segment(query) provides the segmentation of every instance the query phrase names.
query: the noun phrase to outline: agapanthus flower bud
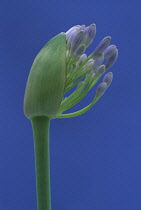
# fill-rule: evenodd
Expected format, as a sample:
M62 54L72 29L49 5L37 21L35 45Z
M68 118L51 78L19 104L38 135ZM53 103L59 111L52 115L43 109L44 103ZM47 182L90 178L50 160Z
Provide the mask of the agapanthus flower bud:
M116 49L113 55L110 55L112 56L108 58L105 64L107 70L116 62L118 55L118 50Z
M103 82L106 82L108 87L111 83L113 79L113 74L114 73L110 72L106 74L103 79Z
M85 54L84 54L80 56L80 60L83 61L87 59L87 55Z
M68 39L70 35L72 32L72 31L77 30L81 29L80 28L80 25L75 25L77 26L74 26L67 31L66 33L67 39Z
M85 28L84 31L84 37L83 42L86 47L88 47L92 42L95 36L96 32L96 25L95 24L91 24L91 25Z
M108 87L106 82L102 82L98 87L96 93L96 98L98 98L102 96L106 90L107 88Z
M84 32L83 31L79 31L73 38L71 44L70 53L73 54L78 47L79 47L83 40L84 36Z
M104 74L104 73L106 69L105 65L101 65L97 71L96 72L95 76L98 77Z
M74 59L79 57L84 53L85 49L85 45L82 45L78 47L75 51L73 57Z
M73 39L80 30L80 26L75 26L73 27L69 30L66 32L67 45L67 49L70 49L71 45L71 43Z
M86 54L82 54L76 64L78 66L82 64L82 62L86 60L87 59L87 55Z
M102 54L101 54L95 59L93 69L95 71L97 71L100 65L102 64L104 59L104 55Z
M91 55L91 57L95 59L96 57L103 53L105 49L109 46L111 39L111 38L112 37L108 36L106 37L100 42Z
M110 57L115 53L116 49L117 49L115 45L111 45L103 52L104 56L105 59Z
M67 110L82 100L91 89L97 82L105 72L108 69L113 65L116 60L118 55L118 51L115 45L109 45L110 43L111 37L107 36L101 41L92 53L92 54L88 56L85 54L85 50L94 38L96 32L96 28L95 23L87 27L84 25L78 25L71 28L66 33L62 33L58 35L49 41L42 49L36 57L33 63L29 76L27 83L25 94L24 103L24 111L26 116L31 119L36 116L46 116L50 119L55 118L60 118L73 117L81 114L89 110L103 94L110 84L113 77L112 73L106 74L104 78L102 83L98 86L94 100L87 106L83 109L74 113L64 114L62 113ZM63 97L67 92L76 86L76 90L67 97ZM107 59L104 66L103 63L104 59Z
M92 59L90 59L85 66L86 69L93 70L94 66L94 60Z

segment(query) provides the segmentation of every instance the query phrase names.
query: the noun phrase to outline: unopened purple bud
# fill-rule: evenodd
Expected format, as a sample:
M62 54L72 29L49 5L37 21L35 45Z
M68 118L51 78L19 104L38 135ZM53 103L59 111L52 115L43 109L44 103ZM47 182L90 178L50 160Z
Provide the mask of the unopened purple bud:
M96 77L99 77L104 74L105 70L106 70L105 65L101 65L97 71L96 73Z
M82 31L78 31L80 32L76 32L78 33L72 38L70 52L71 53L73 54L75 50L79 47L83 40L84 36L84 32Z
M67 38L69 36L71 32L77 29L77 30L80 29L80 25L75 25L77 26L74 26L67 31L66 34Z
M107 47L109 46L111 39L111 37L109 36L107 37L105 37L98 45L95 49L94 51L90 56L95 59L98 55L102 54Z
M86 60L87 59L87 55L85 54L83 54L83 56L82 54L76 64L78 66L82 64L82 62Z
M89 83L93 82L93 81L95 77L95 73L93 73L89 81Z
M94 60L93 58L92 58L88 60L87 63L88 64L95 61Z
M110 72L106 74L103 79L103 82L106 82L108 87L111 83L113 79L113 74L114 73Z
M102 96L103 95L107 88L108 87L106 82L102 82L98 87L96 91L96 98L98 98Z
M104 55L102 54L100 55L95 59L94 64L99 67L103 62L104 58Z
M108 69L114 64L117 59L118 55L118 50L116 49L115 53L110 57L108 58L105 65L106 67L106 69Z
M86 27L85 25L80 25L80 30L84 30Z
M101 64L102 64L104 59L104 55L102 54L100 55L94 60L93 71L96 72Z
M76 35L79 31L84 31L82 29L86 27L83 25L82 26L78 25L76 26L75 26L70 29L66 32L67 46L68 49L70 49L72 40Z
M87 55L85 54L84 54L80 56L80 60L83 61L87 59Z
M86 64L86 69L93 70L94 62L93 58L92 60L91 58Z
M91 44L95 36L96 32L96 26L97 25L94 24L90 25L91 26L85 28L84 33L84 37L83 42L87 48L90 44Z
M105 59L110 57L115 53L116 49L117 49L115 45L111 45L103 52L104 56Z
M85 50L85 46L83 45L80 46L75 50L73 58L74 58L74 59L79 57L83 54Z
M70 49L72 40L76 35L78 32L79 31L78 28L76 28L72 29L66 36L67 42L67 48Z

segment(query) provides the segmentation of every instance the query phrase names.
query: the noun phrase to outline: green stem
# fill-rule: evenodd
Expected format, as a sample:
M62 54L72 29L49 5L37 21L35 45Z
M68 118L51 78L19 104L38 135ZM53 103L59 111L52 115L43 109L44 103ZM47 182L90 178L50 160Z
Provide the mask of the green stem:
M49 132L50 122L49 118L42 116L38 116L40 117L35 117L31 119L33 132L34 136L34 149L35 157L36 177L36 184L37 198L37 202L38 210L51 210L51 206L50 179L50 157L49 138Z

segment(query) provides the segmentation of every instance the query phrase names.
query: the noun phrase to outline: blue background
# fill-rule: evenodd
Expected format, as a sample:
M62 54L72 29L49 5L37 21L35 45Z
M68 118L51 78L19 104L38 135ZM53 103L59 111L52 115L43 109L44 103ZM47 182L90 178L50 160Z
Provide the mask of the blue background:
M130 210L141 209L141 126L140 122L141 114L141 97L140 93L141 87L141 73L140 64L141 42L141 15L140 11L141 5L140 1L123 0L111 1L113 0L85 1L76 0L74 1L56 0L48 1L42 0L38 1L28 0L23 1L13 0L14 1L3 0L1 4L0 13L0 73L0 118L0 209L5 210L36 210L36 204L35 177L33 141L30 121L26 119L23 113L23 99L25 87L30 68L34 58L43 45L51 38L62 31L66 31L71 27L78 24L87 24L96 23L97 27L97 34L94 42L87 51L89 54L103 37L109 35L112 37L112 44L116 44L119 50L119 57L117 62L111 69L114 73L114 79L108 90L98 103L87 113L78 117L69 119L57 119L51 121L51 177L52 199L52 210ZM88 95L85 100L71 110L71 112L85 106L91 101L95 93L95 87Z

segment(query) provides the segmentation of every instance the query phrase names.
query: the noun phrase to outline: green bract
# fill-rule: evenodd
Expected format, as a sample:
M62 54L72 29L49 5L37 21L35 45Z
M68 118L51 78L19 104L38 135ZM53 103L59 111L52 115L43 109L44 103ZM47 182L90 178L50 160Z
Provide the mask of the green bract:
M54 117L57 113L59 109L62 98L63 97L66 78L66 35L65 33L61 33L50 40L41 50L36 57L31 68L26 87L24 102L24 112L27 118L31 119L32 118L36 116L48 116L50 119Z

